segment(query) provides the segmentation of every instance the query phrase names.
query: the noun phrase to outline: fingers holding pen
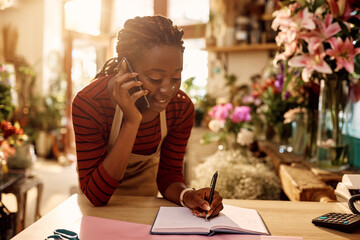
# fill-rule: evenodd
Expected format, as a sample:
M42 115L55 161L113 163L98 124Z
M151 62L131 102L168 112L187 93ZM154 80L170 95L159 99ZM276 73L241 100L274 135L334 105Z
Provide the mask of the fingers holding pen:
M216 190L214 193L213 200L210 206L210 210L207 213L208 217L212 217L218 215L223 208L222 199L222 198L218 192Z
M213 196L213 200L211 204L208 203L211 188L203 188L192 192L188 192L184 197L184 201L186 206L190 209L191 213L198 217L203 217L205 218L207 214L209 218L218 215L221 210L223 209L222 198L217 191L215 191Z

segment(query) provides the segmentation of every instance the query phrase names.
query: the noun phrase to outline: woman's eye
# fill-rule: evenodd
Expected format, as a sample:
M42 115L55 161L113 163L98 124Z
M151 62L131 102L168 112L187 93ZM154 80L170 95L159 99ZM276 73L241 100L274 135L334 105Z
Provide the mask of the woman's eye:
M154 81L154 82L161 81L161 78L157 78L148 76L149 80Z
M179 78L173 78L173 81L181 81L181 77Z

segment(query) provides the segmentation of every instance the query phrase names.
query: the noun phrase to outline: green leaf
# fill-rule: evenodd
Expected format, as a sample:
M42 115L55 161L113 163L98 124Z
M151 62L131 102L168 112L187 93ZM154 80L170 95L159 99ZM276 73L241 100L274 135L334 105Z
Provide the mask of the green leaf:
M204 134L201 140L201 144L208 144L214 142L219 141L220 137L220 135L216 133L212 132L208 132Z

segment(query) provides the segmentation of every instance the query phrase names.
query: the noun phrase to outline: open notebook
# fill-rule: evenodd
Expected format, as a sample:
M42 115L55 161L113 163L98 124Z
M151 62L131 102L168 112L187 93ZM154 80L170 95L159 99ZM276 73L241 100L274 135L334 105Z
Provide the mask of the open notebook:
M159 211L151 228L150 234L195 234L212 235L217 232L222 233L232 233L251 234L270 235L270 234L266 226L258 212L254 209L236 207L228 205L224 205L224 208L218 216L211 218L207 221L203 218L196 217L190 212L188 208L182 207L160 207Z

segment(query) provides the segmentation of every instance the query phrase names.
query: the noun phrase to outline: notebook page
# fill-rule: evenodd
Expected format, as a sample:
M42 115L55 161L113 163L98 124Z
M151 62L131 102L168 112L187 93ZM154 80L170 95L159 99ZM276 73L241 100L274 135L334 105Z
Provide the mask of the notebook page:
M220 212L224 215L230 219L234 223L239 227L237 228L248 230L252 232L260 232L268 235L268 231L261 217L255 209L251 209L236 207L228 205L224 205L224 209ZM223 226L222 222L225 220L221 219L213 218L211 221L212 226L222 225Z
M208 232L210 228L210 223L203 218L200 218L193 215L188 208L182 207L160 207L156 220L153 225L153 231L160 231L165 232L172 231L176 231L176 229L183 229L177 232L194 232L194 228L198 231L200 229L205 229L201 232Z

